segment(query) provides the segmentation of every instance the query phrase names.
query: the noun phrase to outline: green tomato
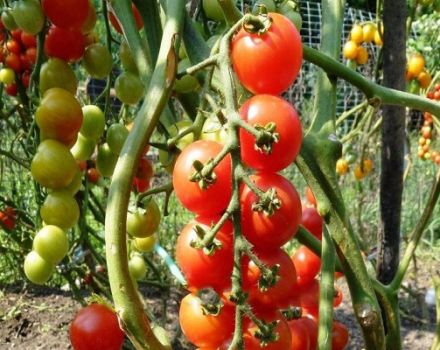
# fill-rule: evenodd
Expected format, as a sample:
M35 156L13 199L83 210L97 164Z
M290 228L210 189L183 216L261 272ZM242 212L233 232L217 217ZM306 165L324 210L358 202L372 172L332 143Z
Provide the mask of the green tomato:
M133 242L134 242L133 245L136 250L143 252L152 252L157 241L157 237L154 233L153 235L147 237L141 238L135 238Z
M175 80L173 89L177 92L180 93L188 93L193 91L200 87L200 85L196 77L191 75L186 74L180 78ZM188 58L186 58L181 61L178 66L178 71L183 71L188 68L192 66Z
M211 119L207 119L204 124L202 130L202 132L200 136L200 139L204 140L208 140L215 141L222 144L225 144L227 140L228 136L226 129L217 121Z
M106 140L112 152L119 155L121 151L126 139L127 139L129 132L125 126L122 124L116 123L112 125L111 125L107 131L107 135Z
M82 107L83 115L83 122L80 131L82 135L86 137L91 139L98 140L102 135L104 131L105 127L105 116L102 110L98 106L92 105L87 105Z
M54 264L51 263L45 260L35 251L31 251L26 257L24 263L24 271L27 277L31 282L39 285L43 285L45 283L49 280L53 273L55 268Z
M108 144L105 143L99 147L97 157L96 163L96 167L100 174L105 177L110 177L112 176L118 159L118 155L112 152Z
M151 198L145 208L139 208L134 212L128 212L127 219L127 232L134 237L139 238L144 238L153 235L157 230L159 226L161 218L161 213L159 208L155 200Z
M15 82L15 71L9 68L3 68L1 69L0 70L0 82L6 85L13 84L11 83Z
M407 91L412 94L419 94L420 92L420 83L416 80L418 79L412 79L407 87Z
M90 45L86 48L83 59L83 65L86 70L93 78L102 79L108 76L111 72L113 63L111 54L107 48L107 47L99 43L94 44Z
M260 0L256 1L253 7L252 12L255 14L259 14L260 9L260 5L264 5L265 9L266 7L267 12L276 12L276 5L274 1L272 0Z
M74 226L78 222L80 215L80 210L77 202L70 192L63 190L51 192L46 198L40 209L40 214L43 221L48 225L52 225L57 226L63 230L67 230Z
M134 256L130 258L129 263L128 261L129 272L132 278L137 281L145 278L147 271L147 267L145 261L142 257L138 255L134 255Z
M115 82L115 90L117 98L121 101L126 104L135 104L140 101L144 94L144 86L142 82L139 77L133 74L128 72L124 72L118 76Z
M40 94L43 95L45 91L51 88L58 87L66 90L70 92L75 96L78 84L78 81L73 70L69 64L63 60L56 58L52 58L42 65L40 72L40 79L39 84Z
M57 264L67 255L69 247L68 239L66 233L60 228L56 226L52 225L47 225L42 228L36 235L33 242L33 249L45 260L53 264Z
M48 139L43 141L39 146L31 164L31 172L34 179L42 186L52 189L60 189L69 185L72 181L78 170L78 167L76 162L69 150L66 146L57 141Z
M11 11L10 10L6 10L2 12L1 16L1 20L5 28L10 31L16 30L18 27L17 23L16 23Z
M27 33L34 35L38 34L42 30L45 23L45 17L39 1L29 0L20 0L13 3L12 14L17 25L21 29Z
M85 137L82 133L79 133L78 136L77 140L73 147L71 148L71 152L73 156L76 160L83 161L90 159L95 149L96 143L97 142L93 139Z
M68 186L63 189L64 190L71 194L73 196L80 190L82 183L83 173L78 167L78 169L72 181Z
M203 8L205 13L208 18L217 21L223 21L225 20L223 11L217 0L203 0ZM234 4L236 3L236 0L233 0Z
M122 65L125 70L136 75L138 75L138 69L134 60L133 55L126 41L122 40L119 50L120 59Z

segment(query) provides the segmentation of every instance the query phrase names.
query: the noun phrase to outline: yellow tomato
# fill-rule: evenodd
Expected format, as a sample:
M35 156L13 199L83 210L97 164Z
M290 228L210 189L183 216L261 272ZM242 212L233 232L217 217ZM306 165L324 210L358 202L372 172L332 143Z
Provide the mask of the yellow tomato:
M363 31L363 38L364 42L371 42L374 40L376 31L377 31L376 26L375 24L371 23L367 23L362 26Z
M364 37L363 30L362 26L358 24L355 24L352 28L350 32L350 37L352 41L358 44L360 44L364 41Z
M432 78L429 72L425 70L424 70L418 75L417 80L419 81L420 87L424 89L428 88L431 83L432 79Z
M419 74L424 70L425 66L425 61L424 57L420 54L416 53L418 54L414 54L409 58L408 63L408 70L407 68L408 74L412 77L418 77Z
M368 52L365 47L359 46L357 50L356 61L357 64L362 65L366 64L368 62L368 58L369 58Z
M338 160L336 164L336 170L337 174L341 175L345 175L347 172L349 168L349 165L347 160L343 158L342 158Z
M358 45L353 41L350 40L346 42L343 48L343 56L347 59L352 60L356 59L356 58L358 51Z

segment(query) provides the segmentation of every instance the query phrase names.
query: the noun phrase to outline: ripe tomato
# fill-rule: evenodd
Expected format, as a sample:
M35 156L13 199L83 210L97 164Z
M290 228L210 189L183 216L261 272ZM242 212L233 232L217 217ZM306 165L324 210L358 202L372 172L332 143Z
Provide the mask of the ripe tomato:
M14 53L10 53L6 56L5 61L6 66L12 69L16 72L21 72L23 69L22 64L20 58L20 56Z
M309 337L308 328L301 320L301 319L295 319L288 321L288 322L292 336L292 347L288 350L310 350L310 341Z
M6 84L5 89L6 93L10 96L16 96L18 91L17 87L15 83L7 85Z
M121 350L124 339L124 333L120 328L118 320L114 311L103 305L99 304L92 304L80 310L75 317L70 326L70 340L74 350Z
M108 76L111 72L113 63L111 54L107 48L107 47L99 43L97 43L88 46L85 51L83 60L82 62L86 70L92 78L102 79Z
M44 47L44 51L47 56L59 58L69 62L74 62L80 60L84 53L84 38L82 32L78 29L66 29L54 26L52 26L46 35Z
M49 193L40 209L40 214L45 224L58 226L62 229L67 230L75 225L79 219L80 213L79 207L77 202L71 193L62 190L60 191L54 191Z
M413 54L408 60L407 70L408 74L411 78L415 78L416 77L422 72L425 67L425 61L424 57L420 54Z
M112 152L116 154L120 154L121 151L125 141L128 136L129 132L125 125L119 123L115 123L110 126L107 131L106 140Z
M81 31L85 34L88 34L92 32L95 26L97 21L97 17L96 10L93 3L89 1L89 8L86 20L85 21L81 27Z
M37 44L36 36L33 35L24 31L23 31L20 38L21 40L21 42L25 48L35 48Z
M146 275L147 271L147 267L144 259L139 255L135 255L130 258L130 259L128 263L129 271L131 277L136 281L144 279Z
M301 223L305 228L317 238L320 240L322 239L323 225L323 220L316 209L313 207L309 207L311 208L304 208L302 212L302 216Z
M33 244L33 249L38 253L40 257L49 262L55 264L57 264L67 255L69 246L67 236L65 232L60 228L56 226L52 225L46 225L37 233L34 239Z
M291 349L292 343L292 338L290 328L287 322L283 316L279 312L269 311L263 312L257 312L256 316L260 319L266 322L278 321L274 331L276 335L276 340L272 342L267 343L267 345L261 343L260 339L256 335L259 329L257 326L252 323L246 328L244 333L245 347L246 350L286 350Z
M355 60L357 56L358 52L358 48L359 48L358 44L351 40L349 40L344 44L343 51L343 55L346 59L351 60Z
M102 110L97 106L91 105L87 105L82 107L83 117L83 122L80 130L81 134L88 138L90 138L94 140L98 140L102 135L104 131L105 125L105 116Z
M35 116L36 123L37 123L44 138L47 138L57 140L68 146L73 144L76 140L77 134L80 130L83 119L83 115L81 106L74 96L69 92L60 88L52 88L47 90L36 111Z
M231 197L232 180L231 179L231 159L229 154L214 168L215 179L213 183L208 185L207 189L202 189L198 182L191 182L189 178L195 173L193 163L197 160L204 164L218 155L222 149L223 146L216 142L212 141L197 141L186 147L179 156L176 162L173 173L173 182L175 194L185 208L199 215L213 215L221 212L226 209Z
M176 261L184 274L188 283L189 289L198 289L207 287L211 287L219 291L231 284L230 281L233 265L233 258L232 225L229 221L224 224L216 235L216 239L221 243L221 247L217 249L210 255L205 253L203 249L193 248L190 243L198 240L196 229L197 224L206 231L221 218L214 216L212 217L198 217L187 224L181 232L177 240L176 247Z
M364 40L363 34L363 30L362 26L358 24L354 24L350 32L350 36L351 40L357 44L361 44Z
M7 41L6 46L7 50L11 53L16 53L14 54L20 55L22 48L20 44L17 40L11 39Z
M305 246L301 246L295 253L292 258L292 261L295 267L296 272L297 276L297 283L300 287L308 285L313 281L319 272L321 267L321 260L319 256L318 256L308 248Z
M262 211L255 211L252 207L260 201L258 197L247 185L242 185L240 193L241 217L241 223L244 236L258 249L262 251L267 251L277 249L288 241L296 234L301 218L301 205L300 198L294 186L286 179L280 175L276 174L264 174L251 175L250 179L255 185L258 188L265 192L271 189L275 190L276 196L280 202L280 207L274 211L271 215Z
M154 170L151 163L150 162L146 157L144 157L140 159L135 177L133 181L133 185L137 192L140 193L144 192L149 189L151 180L154 174Z
M137 29L139 30L143 28L143 22L139 12L135 5L132 3L131 5L133 14L136 24ZM109 18L112 25L117 32L121 34L123 33L122 28L119 22L113 12L114 11L109 11Z
M313 317L309 316L304 316L300 318L295 320L289 321L289 325L292 329L291 323L292 325L292 322L294 327L304 327L306 330L308 338L308 342L306 339L304 342L309 344L309 349L311 350L315 350L317 349L318 327L317 323ZM291 337L294 337L293 333ZM301 349L303 348L298 348L299 349L303 350Z
M369 56L368 52L366 48L362 46L357 47L356 62L359 65L363 65L367 63L368 61Z
M241 83L250 91L255 94L261 94L265 93L273 95L278 95L287 89L295 80L300 70L302 61L302 49L301 38L298 31L289 19L280 14L274 13L269 14L273 21L267 32L262 34L252 34L243 29L232 39L231 56L233 67ZM249 57L252 57L252 64L249 64Z
M31 66L35 64L36 63L37 55L37 51L35 47L31 47L31 48L26 49L25 55L27 60L30 64Z
M140 101L144 94L144 86L142 82L139 77L131 73L127 72L124 72L118 76L115 82L115 90L117 98L121 101L126 104L136 104Z
M333 322L332 337L332 349L335 350L341 350L345 349L348 343L349 337L349 333L348 329L343 323L336 321Z
M31 164L31 172L34 179L42 186L52 189L60 189L69 185L72 181L78 171L78 167L76 162L69 150L66 146L54 140L45 140L37 147L37 152L34 157Z
M51 88L58 87L68 91L72 94L76 94L78 82L74 72L70 65L61 59L55 58L51 58L41 66L39 86L40 94L44 94L44 92Z
M375 24L371 23L367 23L362 26L363 34L363 41L369 43L367 42L371 42L374 40L375 34L377 29Z
M35 251L31 251L26 257L24 263L24 271L28 279L33 283L41 285L47 282L53 274L55 267L52 263L45 260Z
M96 184L98 181L100 177L100 175L99 171L95 168L91 168L87 170L87 178L89 182Z
M89 12L89 0L42 0L43 9L46 15L51 22L58 27L67 29L71 28L80 29L86 20Z
M429 72L427 71L422 71L418 76L417 78L420 84L420 87L424 89L428 88L431 83L432 79L432 78Z
M179 321L183 334L187 337L190 342L199 347L208 347L216 348L221 345L226 340L232 336L234 330L235 308L229 304L224 304L217 316L210 314L204 312L202 299L193 294L189 294L181 300L179 315Z
M275 132L279 135L279 140L272 145L272 149L270 153L266 153L262 150L256 149L256 142L255 137L244 129L240 129L240 135L241 153L243 161L250 167L261 171L276 172L285 168L293 162L300 150L302 138L302 130L300 121L298 115L293 106L279 97L268 95L256 95L245 102L240 111L241 118L252 126L258 126L263 127L270 123L275 123L276 127Z
M44 15L39 1L25 0L23 1L17 1L13 3L12 7L12 14L14 18L15 22L19 28L26 32L34 35L38 33L43 29L45 22Z
M269 268L279 264L278 276L278 280L275 285L269 288L264 292L259 289L259 282L261 275L261 271L255 264L253 261L249 261L243 268L243 285L245 290L249 292L249 300L251 304L255 305L260 309L272 309L275 307L286 307L289 303L292 292L296 285L296 275L295 268L288 254L280 248L272 252L260 253L256 253L262 262Z
M151 198L144 208L137 209L135 212L128 212L127 219L127 232L131 235L138 238L142 238L150 236L154 234L157 230L160 224L161 217L161 213L159 208L155 200Z

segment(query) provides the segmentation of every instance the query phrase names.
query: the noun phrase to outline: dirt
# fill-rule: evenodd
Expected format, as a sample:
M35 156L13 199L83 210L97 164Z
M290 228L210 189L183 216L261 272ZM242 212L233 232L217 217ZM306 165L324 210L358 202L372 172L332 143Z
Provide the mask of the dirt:
M26 350L49 349L71 349L68 338L68 327L76 312L80 308L80 304L72 299L70 293L54 289L30 287L25 289L17 287L8 287L0 290L0 349L21 349ZM403 342L403 348L410 350L429 350L432 343L435 327L435 310L433 306L427 307L423 301L426 291L432 284L432 271L440 271L440 264L434 261L424 265L422 269L412 273L413 278L405 283L410 293L404 291L400 294ZM159 323L164 324L173 340L173 349L177 350L192 349L184 339L179 329L176 315L178 311L179 300L186 292L174 289L168 292L150 288L141 290L154 319ZM350 332L350 343L347 349L356 350L363 349L362 336L351 311L349 294L345 282L341 281L339 284L344 293L344 303L335 311L335 318L349 326ZM132 348L126 344L127 349ZM164 303L166 299L166 310Z

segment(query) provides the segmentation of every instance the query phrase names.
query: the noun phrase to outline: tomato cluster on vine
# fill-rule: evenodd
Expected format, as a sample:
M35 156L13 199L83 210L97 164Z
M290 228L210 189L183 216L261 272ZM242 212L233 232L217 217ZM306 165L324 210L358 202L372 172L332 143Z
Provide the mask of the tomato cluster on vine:
M423 125L420 130L420 137L418 143L418 157L424 160L430 160L437 165L440 165L440 152L432 149L432 145L434 138L434 132L435 128L434 121L434 116L428 112L424 112L423 116L424 120ZM440 101L440 85L438 82L431 91L427 92L427 97L432 100Z
M375 23L367 22L362 24L356 23L353 26L350 32L349 40L344 44L343 51L343 56L348 60L358 65L363 65L367 63L369 58L369 54L367 48L361 44L365 43L373 43L378 46L383 46L382 35L382 27L380 24L379 28Z

